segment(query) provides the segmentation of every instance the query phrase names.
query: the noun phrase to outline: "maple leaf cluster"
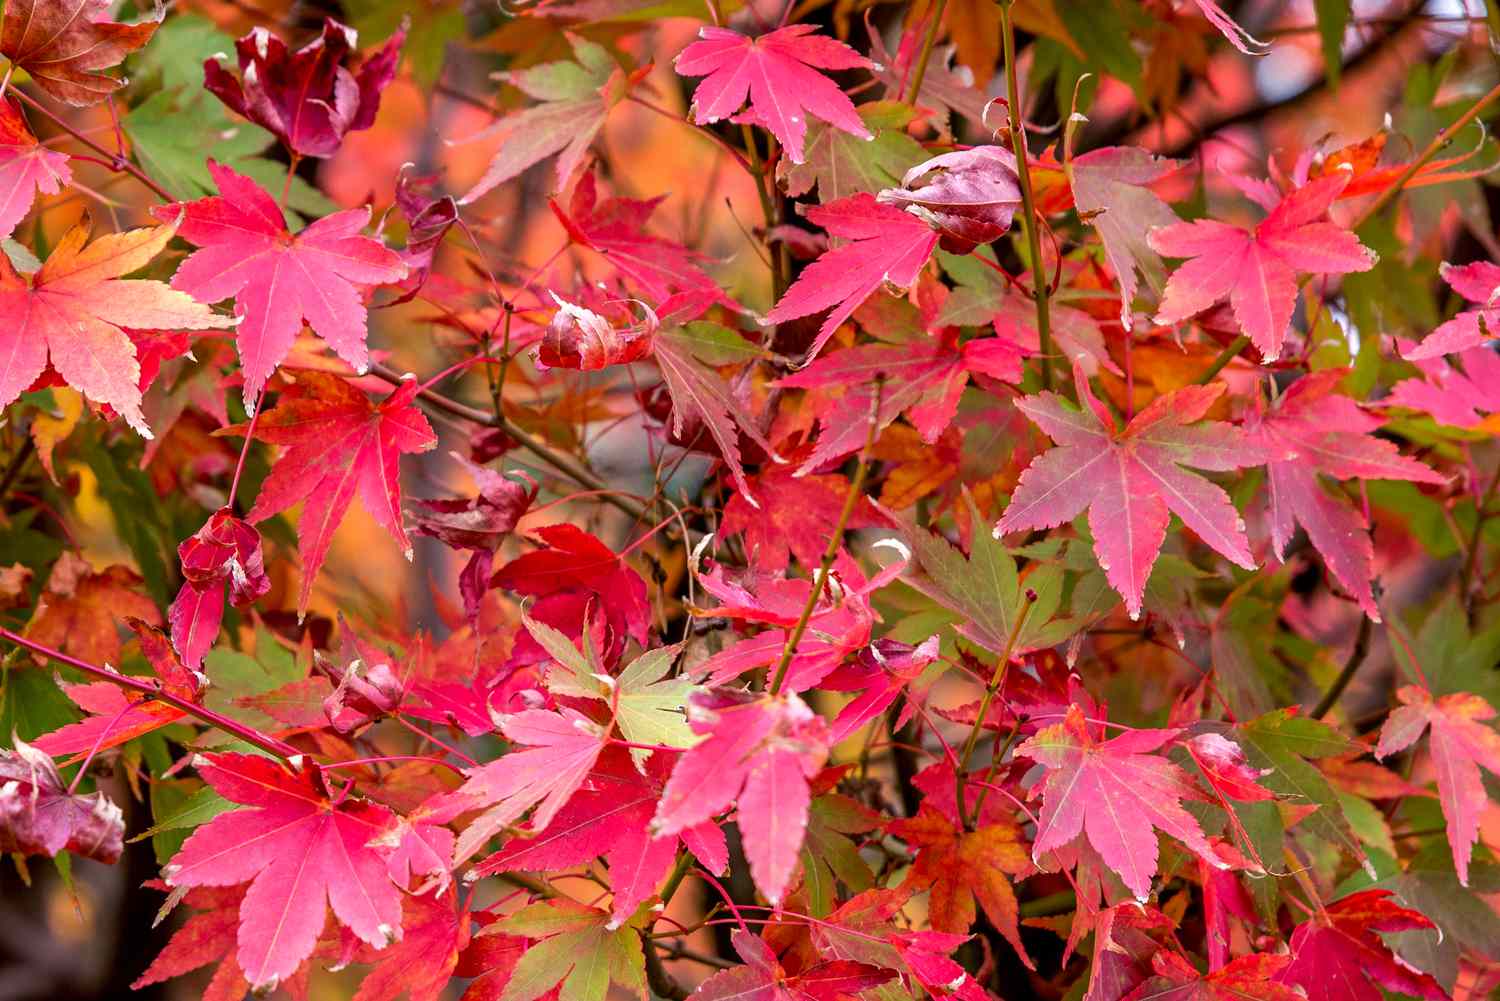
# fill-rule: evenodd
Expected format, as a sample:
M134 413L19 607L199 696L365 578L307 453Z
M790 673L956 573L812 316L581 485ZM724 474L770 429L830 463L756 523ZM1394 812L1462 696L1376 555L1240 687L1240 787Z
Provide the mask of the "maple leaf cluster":
M455 1L350 4L314 25L233 3L122 20L101 0L5 0L0 26L0 636L0 851L38 894L101 885L121 859L158 877L114 895L159 908L151 956L120 955L110 984L180 984L185 996L510 1001L892 1001L1474 998L1500 990L1500 730L1500 256L1483 191L1498 154L1481 133L1500 107L1481 18L1444 18L1440 61L1412 64L1399 106L1349 111L1346 143L1321 119L1272 130L1256 106L1200 121L1239 89L1255 100L1277 47L1324 63L1320 89L1355 71L1351 4L1318 3L1311 26L1245 5L1243 25L1217 4L1121 0L848 5L555 0L480 14ZM77 922L104 921L108 895L88 891ZM94 948L96 927L36 951Z

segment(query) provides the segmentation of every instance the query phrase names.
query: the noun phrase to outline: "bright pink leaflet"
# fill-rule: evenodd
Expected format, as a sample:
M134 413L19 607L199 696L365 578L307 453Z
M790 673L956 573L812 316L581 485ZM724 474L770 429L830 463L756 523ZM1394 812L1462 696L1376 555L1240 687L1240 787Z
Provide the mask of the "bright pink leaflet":
M813 25L793 24L752 39L724 27L701 27L698 39L678 54L673 66L681 76L706 76L693 93L694 120L701 125L719 121L738 111L748 97L756 120L774 135L794 163L804 163L804 143L808 113L852 134L867 138L871 135L846 94L817 69L835 70L869 68L870 63L849 46L832 38L815 35Z
M299 373L299 395L289 399L284 393L276 408L263 414L255 430L258 439L287 448L268 475L246 520L255 524L306 500L298 525L299 549L304 563L299 609L305 613L314 579L336 530L357 491L367 512L398 541L410 559L411 546L403 527L399 467L400 454L426 451L436 444L436 435L414 402L417 384L413 378L405 380L383 401L375 405L355 386L326 372Z
M544 830L587 778L606 743L608 729L569 708L559 712L537 709L505 717L500 728L508 740L521 746L470 772L467 782L455 792L439 796L434 809L452 808L453 815L480 808L485 811L464 829L457 842L454 861L461 862L479 851L491 837L508 827L534 806L533 828Z
M1447 832L1459 881L1467 887L1469 865L1479 830L1480 817L1489 801L1481 779L1481 767L1500 777L1500 737L1488 722L1497 715L1493 707L1480 696L1461 692L1435 698L1424 689L1408 685L1396 692L1403 705L1392 712L1383 726L1375 755L1382 758L1409 747L1430 727L1429 748L1435 767L1440 802L1448 827Z
M1481 425L1489 415L1500 411L1500 353L1482 346L1466 350L1457 356L1461 369L1441 357L1417 359L1414 363L1427 378L1407 378L1395 384L1390 394L1381 401L1382 405L1405 407L1428 414L1439 423L1462 428L1471 428Z
M361 287L401 281L407 269L398 253L360 232L370 220L368 207L333 213L292 235L277 201L250 179L211 160L207 165L221 196L157 207L154 214L167 223L182 217L177 234L200 248L181 263L171 285L209 303L234 296L240 323L235 333L244 371L246 405L253 407L268 377L288 353L305 319L342 359L362 373L368 365L367 314Z
M810 801L809 779L821 768L827 756L829 738L826 723L795 695L760 696L747 692L720 690L694 695L689 719L695 731L706 737L680 757L663 792L651 829L658 836L672 835L704 823L734 803L754 883L774 905L780 906L794 873L807 826Z
M1348 171L1338 171L1290 192L1271 213L1251 230L1209 218L1155 229L1149 236L1150 247L1168 257L1193 258L1171 273L1154 322L1165 325L1177 324L1228 297L1236 321L1267 362L1278 359L1297 299L1297 274L1341 274L1366 271L1375 265L1376 255L1362 245L1354 234L1327 219L1328 209L1349 181Z
M1211 548L1242 567L1254 569L1242 522L1227 494L1218 486L1182 467L1225 470L1258 464L1264 456L1238 428L1221 422L1199 422L1225 386L1188 386L1156 398L1121 431L1093 393L1082 370L1075 364L1074 374L1079 398L1087 404L1081 411L1050 391L1018 399L1017 406L1059 445L1036 459L1025 471L995 531L997 535L1034 528L1050 528L1071 520L1087 508L1096 556L1110 583L1123 597L1132 618L1139 618L1147 579L1159 553L1173 512Z
M43 147L32 133L18 108L8 99L0 98L0 236L9 236L29 211L38 192L55 195L72 182L68 155Z
M621 924L656 890L672 866L679 843L688 848L709 871L720 874L728 866L728 850L723 831L710 820L683 830L676 836L653 837L648 828L675 755L655 751L647 761L645 775L638 771L626 750L617 746L605 749L585 783L544 829L529 837L517 837L475 867L474 875L480 877L508 871L551 871L583 864L602 855L608 865L613 893L611 909L614 920Z
M1278 981L1301 988L1310 1001L1383 1001L1382 987L1397 994L1435 1001L1446 1001L1448 994L1431 975L1419 972L1394 955L1379 933L1432 929L1434 924L1418 912L1396 905L1389 890L1375 889L1355 893L1326 906L1321 913L1295 928L1289 943L1294 960L1275 977Z
M1500 266L1487 261L1478 261L1462 266L1443 264L1441 274L1450 287L1477 306L1461 313L1437 327L1415 346L1404 346L1402 356L1410 360L1428 359L1484 345L1500 331L1500 308L1496 305L1500 296Z
M804 270L766 317L768 322L779 323L831 309L807 355L815 357L840 324L873 293L887 283L904 288L913 284L935 248L940 235L917 217L902 210L877 203L873 195L862 193L806 210L808 220L826 229L831 236L848 241L827 251Z
M384 855L369 844L392 822L390 811L352 796L335 796L323 783L322 773L309 762L294 774L268 758L242 754L220 754L199 763L198 773L222 796L247 808L221 814L194 831L163 872L167 883L173 887L230 886L251 881L240 909L237 957L247 979L256 990L268 989L291 975L312 952L323 929L329 904L338 920L358 938L379 948L401 937L401 893L388 877Z
M1181 799L1202 799L1188 775L1158 752L1178 735L1179 730L1131 730L1105 741L1093 736L1080 708L1071 706L1063 722L1044 728L1017 748L1015 753L1047 768L1041 787L1042 807L1032 856L1039 861L1045 854L1064 847L1081 833L1138 899L1144 901L1149 895L1158 857L1156 829L1168 834L1215 867L1223 866L1194 818L1180 804Z
M1347 497L1333 495L1318 481L1320 473L1335 480L1366 479L1395 479L1434 484L1446 483L1446 479L1423 463L1402 455L1396 443L1372 435L1385 421L1364 411L1355 401L1334 391L1348 370L1327 369L1304 376L1286 390L1267 413L1250 415L1245 426L1251 441L1260 446L1271 460L1267 462L1271 536L1279 558L1283 558L1299 522L1335 577L1374 621L1380 618L1371 587L1374 553L1365 516Z

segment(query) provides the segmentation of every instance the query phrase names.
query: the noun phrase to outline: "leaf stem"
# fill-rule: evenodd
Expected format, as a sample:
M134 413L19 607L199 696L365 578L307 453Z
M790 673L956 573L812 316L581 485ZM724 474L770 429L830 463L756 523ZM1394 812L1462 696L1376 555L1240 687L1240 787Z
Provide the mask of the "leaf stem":
M1024 126L1021 113L1014 33L1009 0L1001 0L1002 40L1009 120L1010 141L1015 158L1022 199L1022 219L1030 260L1037 323L1042 389L1051 388L1051 364L1053 347L1050 322L1050 289L1043 273L1038 213L1029 168Z
M69 666L90 676L160 701L206 724L238 738L280 759L288 760L301 754L296 747L210 709L174 695L157 684L132 676L122 674L81 660L37 642L1 626L0 637L14 644Z
M866 439L860 453L855 474L850 484L840 515L821 559L813 584L798 620L788 635L779 659L769 690L771 695L779 695L791 662L806 630L816 604L824 589L833 563L842 547L843 537L858 500L862 496L870 462L870 453L878 433L880 408L883 388L883 378L877 378Z

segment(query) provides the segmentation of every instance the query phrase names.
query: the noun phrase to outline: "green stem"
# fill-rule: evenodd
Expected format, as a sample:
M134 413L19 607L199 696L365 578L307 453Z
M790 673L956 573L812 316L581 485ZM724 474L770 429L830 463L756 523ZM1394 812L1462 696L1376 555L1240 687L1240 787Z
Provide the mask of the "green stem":
M976 747L988 710L1006 677L1011 656L1020 633L1034 605L1034 597L1028 588L1023 599L1024 603L1007 639L1005 647L982 697L975 720L967 737L956 770L956 802L961 825L966 829L969 824L965 805L966 791L966 776L969 762Z
M1042 389L1050 389L1053 345L1050 324L1050 289L1044 273L1039 229L1040 225L1029 168L1024 126L1021 112L1013 26L1009 0L1003 0L1000 4L1004 66L1006 78L1010 139L1015 158L1022 199L1022 222L1030 257L1038 336Z
M912 75L908 82L906 94L902 98L903 103L915 107L934 45L942 23L946 8L947 0L937 0L933 15L926 34Z
M798 620L786 640L769 689L771 696L779 694L795 652L805 632L817 602L825 588L832 564L843 544L843 537L856 504L861 496L869 467L869 455L878 432L883 382L877 379L872 405L866 441L860 453L855 474L851 482L837 523L822 557L811 589Z

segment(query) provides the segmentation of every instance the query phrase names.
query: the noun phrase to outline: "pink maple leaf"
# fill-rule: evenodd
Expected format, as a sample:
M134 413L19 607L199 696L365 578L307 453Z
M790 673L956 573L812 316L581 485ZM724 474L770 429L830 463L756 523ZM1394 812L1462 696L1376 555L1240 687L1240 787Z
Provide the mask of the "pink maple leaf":
M1362 409L1355 401L1334 391L1348 370L1330 369L1305 375L1285 391L1269 411L1250 415L1245 424L1250 440L1266 450L1271 536L1279 558L1283 559L1297 523L1301 523L1332 574L1376 622L1380 620L1372 589L1374 551L1364 514L1344 498L1334 496L1319 483L1319 473L1334 479L1392 479L1438 484L1447 480L1422 462L1401 455L1395 443L1370 435L1385 422Z
M722 829L709 820L675 834L654 837L648 828L676 755L658 751L648 758L644 774L637 769L624 747L606 747L588 779L546 827L529 836L515 838L475 867L474 876L482 877L503 872L556 870L582 864L602 855L609 867L612 893L611 912L616 925L625 923L640 903L653 894L672 866L679 843L689 848L704 866L713 872L723 872L728 863L728 849Z
M1402 704L1387 717L1375 752L1380 759L1411 746L1425 731L1429 731L1429 750L1436 768L1439 798L1448 827L1447 832L1459 881L1467 887L1472 848L1478 837L1480 818L1490 801L1481 779L1480 766L1500 777L1500 736L1488 723L1497 713L1483 697L1469 693L1455 693L1435 698L1423 688L1405 686L1396 693Z
M229 886L250 882L240 908L237 959L252 987L265 992L294 973L316 946L330 904L337 919L359 939L379 949L401 937L401 894L389 878L383 852L369 845L390 825L391 813L383 807L329 791L319 768L307 761L295 773L264 757L233 753L210 756L197 765L200 774L221 796L246 808L225 812L195 830L162 873L172 887Z
M1459 266L1443 263L1440 274L1452 289L1477 306L1466 310L1440 325L1415 346L1403 346L1402 357L1412 360L1428 359L1481 346L1495 336L1500 322L1500 266L1485 260Z
M738 818L753 879L766 898L779 907L794 871L806 831L811 797L809 782L827 758L829 738L826 724L798 697L788 691L771 697L750 692L718 690L693 695L689 712L690 723L706 738L680 756L663 791L651 828L658 837L678 833L703 823L733 804L738 807Z
M500 727L506 738L521 746L468 773L467 782L454 792L440 795L432 806L435 819L443 817L445 808L453 815L477 809L484 811L460 834L455 851L456 864L474 855L487 841L536 807L532 820L534 829L544 830L582 785L606 744L609 729L593 722L575 710L566 709L559 711L529 710L506 717Z
M722 120L740 109L748 97L756 120L775 136L794 163L803 163L808 113L848 133L868 139L871 135L846 94L817 69L835 70L869 68L870 62L839 40L813 35L814 25L793 24L752 39L728 28L701 27L698 38L678 55L673 66L681 76L704 76L693 94L694 118L701 125Z
M9 236L29 211L38 192L56 195L73 181L68 156L41 145L29 128L21 112L9 99L0 98L0 236Z
M235 334L243 365L245 403L251 409L272 371L286 357L305 319L344 361L362 373L368 364L366 307L361 296L362 286L398 282L407 271L399 254L360 232L371 217L367 207L333 213L292 234L276 201L253 180L211 160L207 166L221 195L188 202L156 207L154 213L165 222L181 219L177 234L200 248L181 262L171 286L210 303L234 296L239 324Z
M1167 833L1217 869L1223 865L1194 818L1181 805L1180 800L1202 798L1186 773L1157 752L1177 737L1179 729L1144 729L1128 731L1105 741L1092 734L1080 708L1072 706L1063 721L1043 729L1016 748L1016 754L1031 759L1046 768L1041 784L1042 805L1033 850L1034 859L1066 846L1081 833L1139 900L1147 899L1158 860L1157 829Z
M1184 467L1222 471L1261 463L1265 456L1238 428L1224 423L1199 421L1223 391L1223 384L1185 387L1155 399L1120 431L1092 391L1080 366L1075 363L1074 373L1079 399L1087 404L1080 410L1050 391L1018 399L1017 406L1058 444L1027 467L995 531L997 536L1018 530L1055 527L1087 510L1096 555L1112 587L1121 594L1133 619L1140 616L1147 579L1160 551L1173 511L1209 546L1241 567L1254 568L1242 521L1224 490Z
M826 229L831 236L848 241L826 252L804 270L766 317L767 322L777 323L833 309L822 324L807 356L814 358L841 323L863 302L886 283L903 288L913 284L935 249L940 235L921 219L893 206L881 205L869 193L862 193L807 209L807 219Z
M1439 423L1462 428L1473 428L1486 424L1488 416L1500 411L1500 355L1486 347L1475 347L1462 352L1457 358L1462 367L1450 364L1442 357L1421 358L1414 361L1425 377L1405 379L1393 385L1391 393L1380 402L1384 405L1404 407L1426 413Z
M1154 322L1168 326L1182 321L1227 298L1236 321L1267 362L1278 359L1297 299L1297 274L1341 274L1366 271L1375 265L1376 255L1362 245L1353 233L1327 219L1328 209L1350 180L1348 171L1338 171L1288 193L1270 214L1251 230L1211 219L1167 226L1150 232L1149 245L1161 255L1193 259L1177 268L1169 278Z

